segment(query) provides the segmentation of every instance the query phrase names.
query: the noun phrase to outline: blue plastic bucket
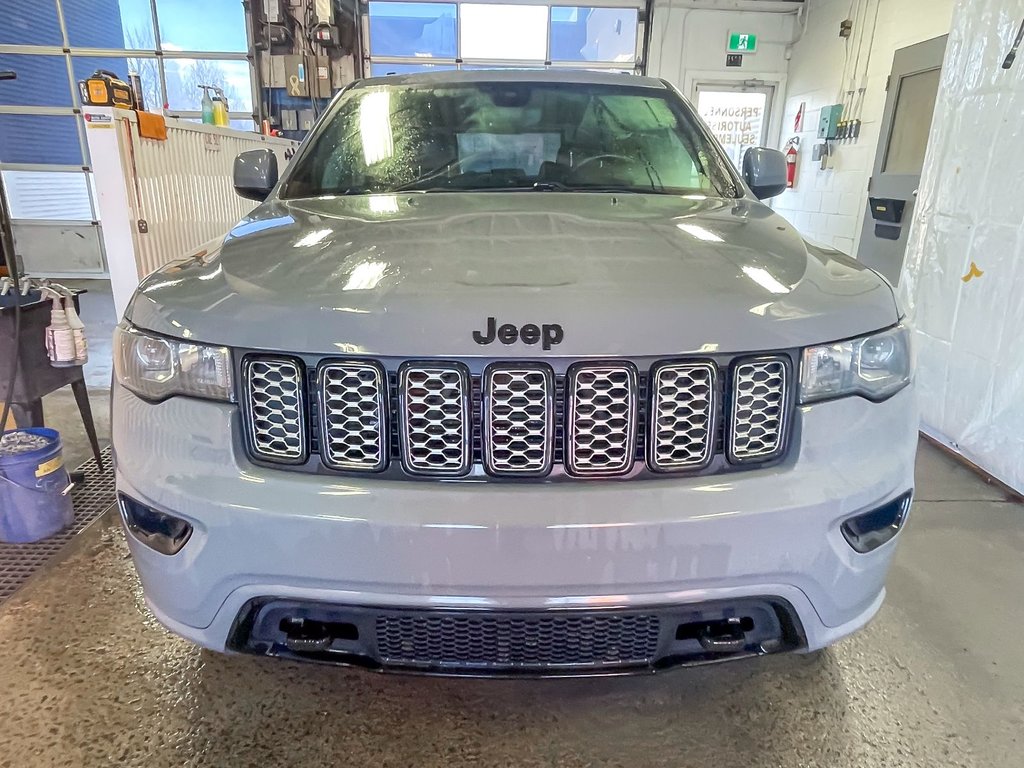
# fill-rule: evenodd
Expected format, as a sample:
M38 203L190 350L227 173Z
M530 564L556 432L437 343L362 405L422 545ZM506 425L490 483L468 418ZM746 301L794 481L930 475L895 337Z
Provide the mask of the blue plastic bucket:
M72 523L74 516L71 497L67 490L70 484L68 473L63 462L61 440L57 431L44 428L30 428L12 431L37 435L47 439L47 444L40 448L12 456L0 456L0 541L11 543L23 543L41 540L58 532Z

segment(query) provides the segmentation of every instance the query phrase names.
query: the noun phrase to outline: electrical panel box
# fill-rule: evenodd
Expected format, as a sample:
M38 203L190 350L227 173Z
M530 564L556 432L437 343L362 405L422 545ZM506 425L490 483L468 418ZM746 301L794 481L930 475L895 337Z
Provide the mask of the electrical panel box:
M310 67L315 67L315 70L310 72L310 85L313 91L313 95L319 98L330 98L333 93L331 78L331 74L330 59L326 56L309 57Z
M283 88L287 86L285 59L284 55L261 56L261 73L265 87L278 88Z
M270 24L281 24L285 22L287 18L284 7L283 0L263 0L266 21Z
M843 109L843 104L833 104L821 108L820 118L817 137L821 139L837 139L838 125L842 117Z
M286 89L288 96L309 98L311 91L313 96L320 98L330 98L333 94L330 59L326 56L289 55L264 56L263 62L269 61L269 66L263 69L264 82L269 87Z
M305 57L300 55L287 55L282 56L284 67L284 86L289 96L308 97L309 93Z

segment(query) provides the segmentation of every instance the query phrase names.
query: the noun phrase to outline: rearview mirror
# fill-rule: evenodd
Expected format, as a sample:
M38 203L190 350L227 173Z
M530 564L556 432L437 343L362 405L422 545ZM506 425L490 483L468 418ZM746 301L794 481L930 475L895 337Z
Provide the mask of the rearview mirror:
M742 175L753 193L758 199L763 200L779 195L787 188L787 172L785 155L777 150L760 147L751 147L744 155L742 163Z
M262 148L241 152L235 159L233 169L233 182L236 193L242 197L259 201L264 201L278 182L278 169L277 158L273 150Z

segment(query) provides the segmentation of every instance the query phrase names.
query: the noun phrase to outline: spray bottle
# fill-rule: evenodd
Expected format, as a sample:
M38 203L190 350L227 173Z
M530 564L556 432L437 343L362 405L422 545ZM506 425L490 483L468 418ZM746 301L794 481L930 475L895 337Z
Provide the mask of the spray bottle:
M214 102L210 95L210 90L214 87L205 85L198 85L204 92L201 104L202 112L202 124L215 125L215 117Z
M221 88L214 86L213 109L213 114L214 124L220 126L225 127L229 127L228 106L228 102L223 90Z
M51 299L52 303L51 316L51 322L45 332L46 347L51 366L60 368L75 366L75 344L73 331L69 324L62 302L62 295L48 287L44 286L40 289L44 297Z
M65 289L64 298L64 309L68 324L71 329L75 348L74 366L83 366L88 360L88 344L85 332L85 326L78 315L74 305L74 294Z

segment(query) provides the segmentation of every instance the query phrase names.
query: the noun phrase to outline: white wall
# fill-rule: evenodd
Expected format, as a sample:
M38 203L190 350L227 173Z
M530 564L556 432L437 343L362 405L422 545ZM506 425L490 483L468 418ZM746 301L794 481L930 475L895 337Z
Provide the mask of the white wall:
M1024 0L957 0L949 44L900 286L901 297L914 325L918 363L917 382L924 430L940 439L1001 480L1024 493L1024 344L1020 339L1024 325L1024 195L1024 154L1019 149L1024 101L1024 50L1009 70L1000 68L1024 16ZM964 282L972 263L984 274Z
M886 96L885 87L895 50L948 33L954 0L855 0L854 5L862 4L860 28L867 32L860 56L859 74L855 76L855 90L863 83L867 90L854 107L863 122L858 142L839 144L832 170L823 170L812 158L821 106L842 102L841 90L849 90L850 77L841 85L846 47L839 35L840 22L850 15L851 0L808 0L807 26L803 37L793 48L788 70L788 94L785 100L781 142L796 134L802 137L796 186L775 200L775 207L804 235L855 256L863 220L868 181L871 174ZM801 102L805 103L803 132L794 134L794 121ZM855 70L857 31L852 39L848 74ZM873 45L869 45L876 5L878 12Z
M697 82L726 82L760 79L776 85L769 130L770 144L777 144L786 90L786 48L793 40L797 26L796 11L790 3L695 0L656 0L654 7L647 75L669 80L689 98L694 99L694 87ZM758 35L757 53L744 56L743 67L728 69L725 65L728 36L732 31L751 33ZM744 9L758 6L778 8L783 12L748 11Z

